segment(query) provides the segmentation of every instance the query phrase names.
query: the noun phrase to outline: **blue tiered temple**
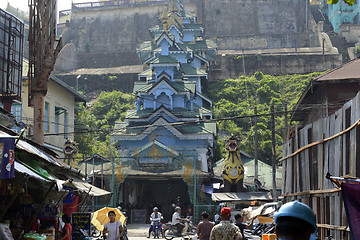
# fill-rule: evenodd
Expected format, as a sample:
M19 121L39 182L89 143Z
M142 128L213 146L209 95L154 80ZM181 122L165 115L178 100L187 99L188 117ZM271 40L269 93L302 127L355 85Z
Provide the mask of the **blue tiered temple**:
M185 12L181 1L172 0L160 18L160 24L151 28L150 32L153 40L139 44L137 51L143 65L143 72L139 74L138 80L134 85L133 93L136 94L136 110L128 111L125 122L117 122L111 140L118 149L120 156L116 173L120 182L124 185L120 194L120 202L127 203L135 202L141 204L146 205L148 201L163 205L163 212L172 210L164 206L166 202L170 207L170 202L180 196L184 204L193 200L193 193L188 194L192 191L195 175L199 185L210 178L209 156L215 144L216 122L202 121L212 119L211 107L213 102L203 94L203 90L207 86L209 62L215 58L217 45L213 40L207 40L203 38L203 29L201 25L196 23L196 16ZM136 196L132 199L126 195L131 194L133 190ZM157 193L159 188L166 192ZM135 186L136 190L128 189Z

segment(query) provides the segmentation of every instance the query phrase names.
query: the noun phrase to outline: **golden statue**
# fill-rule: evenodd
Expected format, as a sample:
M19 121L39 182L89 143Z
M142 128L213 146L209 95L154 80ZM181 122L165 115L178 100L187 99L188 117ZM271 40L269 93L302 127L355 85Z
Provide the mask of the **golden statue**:
M224 181L224 192L245 192L248 190L243 186L244 172L244 168L241 160L240 153L239 139L233 136L231 136L226 143L226 153L225 162L222 171L222 177Z

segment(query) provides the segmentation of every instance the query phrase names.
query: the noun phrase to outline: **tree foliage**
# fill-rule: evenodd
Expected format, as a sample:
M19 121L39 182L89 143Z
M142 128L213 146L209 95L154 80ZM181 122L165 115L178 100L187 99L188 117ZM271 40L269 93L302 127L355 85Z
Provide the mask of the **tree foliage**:
M253 76L249 77L241 76L236 79L229 79L210 84L208 94L214 105L213 110L215 118L254 115L254 106L257 106L257 114L261 115L270 113L270 105L274 105L276 112L283 112L286 103L288 110L293 108L305 88L311 79L319 75L321 73L315 73L303 75L296 75L276 76L264 75L260 72L256 72ZM219 147L214 158L219 158L224 156L224 144L226 139L226 135L233 134L240 137L241 141L241 149L251 154L254 154L254 124L255 118L244 117L218 122L218 127L220 131L218 142ZM258 158L270 163L272 154L271 133L271 129L270 116L259 116L257 120L258 138ZM282 151L282 143L284 132L285 123L284 121L285 117L284 113L275 114L276 150L276 157L280 158Z
M123 121L125 118L126 111L133 108L134 99L135 99L133 95L124 93L120 91L113 91L111 92L102 92L96 101L90 106L79 105L75 112L75 140L79 145L79 152L87 156L90 156L96 153L109 158L115 152L110 143L110 134L117 120Z

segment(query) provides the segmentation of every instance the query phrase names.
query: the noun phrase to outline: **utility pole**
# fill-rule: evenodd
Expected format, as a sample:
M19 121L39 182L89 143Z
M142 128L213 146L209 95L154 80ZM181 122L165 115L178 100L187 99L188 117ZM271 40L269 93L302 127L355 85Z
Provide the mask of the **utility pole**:
M243 75L246 76L245 65L244 53L244 49L242 49L242 63L243 71Z
M110 187L112 193L111 197L111 201L112 207L115 207L115 189L114 191L115 187L115 154L114 156L112 151L111 149L111 153L112 169L112 173ZM112 147L112 144L111 145Z
M283 139L285 140L287 139L288 127L288 120L287 107L287 103L285 103L284 110L285 113L283 114L285 114L284 119L285 123L284 121L284 135Z
M95 165L94 154L92 157L92 163L93 167L92 174L93 175L92 182L93 187L95 184ZM93 196L92 198L92 212L96 211L95 210L95 200Z
M198 160L195 156L193 157L194 161L193 165L194 171L194 192L193 207L194 205L193 210L193 216L195 217L194 220L198 219L197 218L197 214L196 216L197 213L196 208L197 208L196 204L197 206L197 180L196 171L197 165L196 163Z
M274 105L271 105L271 121L272 139L272 170L273 188L273 197L274 201L277 201L276 181L276 159L275 142L275 126L274 109Z
M305 0L305 16L306 14L305 18L306 32L308 29L308 4L309 0Z
M255 133L254 134L254 150L255 166L255 179L258 179L258 148L258 142L257 125L257 108L255 105L254 110L255 122L254 129Z

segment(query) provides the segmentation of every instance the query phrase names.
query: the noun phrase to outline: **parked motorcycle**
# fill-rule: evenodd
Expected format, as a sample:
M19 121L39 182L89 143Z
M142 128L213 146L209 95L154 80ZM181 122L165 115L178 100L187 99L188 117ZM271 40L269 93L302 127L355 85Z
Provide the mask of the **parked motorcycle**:
M183 230L182 231L181 237L183 237L192 238L195 234L196 236L196 228L190 220L191 219L187 219L186 223L185 221L185 226ZM171 225L171 223L167 223L165 227L164 228L164 232L163 237L168 240L171 240L176 237L180 237L179 236L177 233L177 228L175 225Z

